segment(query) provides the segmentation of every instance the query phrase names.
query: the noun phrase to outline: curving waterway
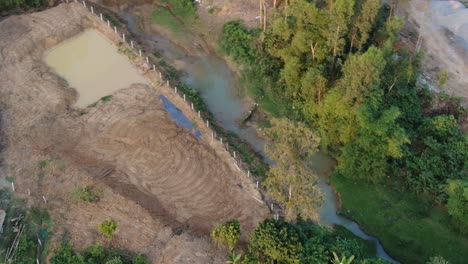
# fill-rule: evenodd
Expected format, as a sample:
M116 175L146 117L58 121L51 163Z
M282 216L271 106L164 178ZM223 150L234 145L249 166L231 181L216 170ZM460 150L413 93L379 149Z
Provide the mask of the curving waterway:
M242 94L236 77L224 60L213 54L198 56L190 55L166 38L161 35L153 33L149 34L140 30L135 17L129 13L123 13L122 17L126 20L129 30L143 39L153 49L158 51L163 58L183 73L182 80L193 89L198 90L210 110L216 119L224 128L233 132L246 141L268 161L263 149L265 142L258 134L254 126L241 126L239 121L249 109L246 99ZM317 153L310 159L310 168L316 172L320 179L318 184L324 195L325 201L320 210L320 224L328 226L339 225L343 226L357 236L366 240L371 240L375 242L377 256L393 263L399 263L388 255L383 248L378 239L363 232L357 223L338 214L338 208L336 196L332 188L328 183L328 177L334 166L334 161L328 156L322 153Z

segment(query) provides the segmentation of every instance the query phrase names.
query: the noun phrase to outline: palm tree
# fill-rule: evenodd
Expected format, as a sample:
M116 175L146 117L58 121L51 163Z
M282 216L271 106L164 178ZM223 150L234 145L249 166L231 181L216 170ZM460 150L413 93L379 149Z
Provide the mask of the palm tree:
M235 254L237 253L233 250L227 257L226 263L229 264L240 264L240 262L242 255L240 254Z
M332 261L333 264L351 264L355 257L354 255L348 258L346 256L342 256L342 257L340 260L339 258L335 252L333 252L334 259Z

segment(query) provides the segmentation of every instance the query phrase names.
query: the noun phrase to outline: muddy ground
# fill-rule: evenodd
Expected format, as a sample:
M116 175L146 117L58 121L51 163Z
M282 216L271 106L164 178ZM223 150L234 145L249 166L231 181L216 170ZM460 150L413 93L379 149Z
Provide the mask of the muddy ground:
M110 217L120 223L112 245L132 251L146 254L153 263L222 263L225 252L214 247L207 236L213 226L231 218L239 218L245 234L267 215L267 209L254 198L259 196L246 175L235 166L232 158L221 145L210 142L210 131L183 100L162 86L133 85L115 93L109 102L101 101L84 109L74 108L78 93L43 62L44 51L88 28L95 28L115 43L119 41L118 37L80 4L60 4L46 11L20 16L13 16L0 22L0 110L2 122L3 147L0 171L1 178L14 177L16 185L16 195L27 199L29 204L47 207L54 221L52 244L56 245L66 231L75 246L83 248L97 241L105 242L97 232L97 225ZM161 94L166 96L184 112L201 131L203 137L197 138L190 131L178 126L170 119L159 98ZM71 197L73 189L86 185L103 193L98 203L75 202ZM158 83L145 64L137 58L132 62L142 66L141 71L153 84ZM48 203L43 203L42 196L47 197Z

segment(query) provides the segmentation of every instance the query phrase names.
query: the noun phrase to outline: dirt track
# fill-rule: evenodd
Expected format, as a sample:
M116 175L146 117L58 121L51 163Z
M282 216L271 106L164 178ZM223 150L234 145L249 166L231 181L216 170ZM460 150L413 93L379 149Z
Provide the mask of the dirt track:
M56 222L54 229L58 237L65 227L69 232L72 240L79 248L99 239L96 233L96 225L107 218L114 218L120 225L113 245L148 254L154 263L221 263L220 252L214 249L205 236L214 225L231 218L240 218L244 231L251 230L255 224L266 216L268 210L252 197L258 195L244 173L237 170L230 155L218 144L210 142L210 132L183 101L166 88L135 85L114 94L110 102L101 102L84 110L72 108L78 94L43 63L43 54L47 49L87 28L96 28L116 43L119 39L101 22L78 4L63 4L46 11L28 15L11 17L0 22L0 100L5 148L2 153L1 177L14 176L18 195L28 198L31 204L40 204L42 194L49 199L47 206ZM190 132L171 121L163 107L158 94L164 94L184 112L202 132L202 138L198 139ZM103 198L96 204L76 203L69 198L73 188L87 184L103 190ZM142 71L153 83L157 83L155 75ZM42 160L48 160L47 167L41 169L38 164ZM146 66L141 61L135 60L136 64Z

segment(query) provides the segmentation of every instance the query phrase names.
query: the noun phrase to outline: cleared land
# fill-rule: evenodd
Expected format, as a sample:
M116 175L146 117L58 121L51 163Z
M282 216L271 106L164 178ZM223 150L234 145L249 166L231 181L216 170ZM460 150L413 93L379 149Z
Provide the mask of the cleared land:
M460 97L464 106L468 106L468 67L468 9L463 6L463 4L457 1L428 1L416 0L410 2L407 13L410 26L417 29L417 34L420 34L425 54L424 60L422 65L423 69L423 77L430 86L436 90L439 90L437 77L442 71L447 70L449 74L449 78L446 84L442 89L450 95Z
M83 110L73 107L78 93L44 63L43 57L46 50L88 28L95 28L117 44L117 36L79 4L63 4L47 11L20 16L14 16L0 22L0 99L3 141L1 176L15 177L17 195L27 198L30 204L42 204L42 194L48 198L47 207L54 219L54 239L58 240L66 228L75 246L82 247L100 239L95 228L102 221L111 217L120 224L113 245L147 254L154 263L221 263L224 256L209 243L205 236L214 225L231 218L239 218L246 232L267 215L267 209L252 197L258 195L245 175L236 169L229 155L220 145L209 143L209 132L182 99L170 93L166 88L135 85L115 93L110 101L101 101ZM184 112L201 131L202 136L199 140L190 131L178 126L170 119L159 98L163 93ZM70 199L71 190L84 185L90 185L102 191L102 199L96 204L77 203ZM143 62L134 57L136 65L145 66ZM141 72L153 82L149 72Z

